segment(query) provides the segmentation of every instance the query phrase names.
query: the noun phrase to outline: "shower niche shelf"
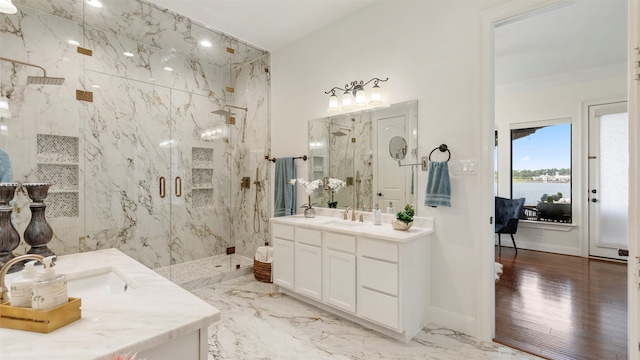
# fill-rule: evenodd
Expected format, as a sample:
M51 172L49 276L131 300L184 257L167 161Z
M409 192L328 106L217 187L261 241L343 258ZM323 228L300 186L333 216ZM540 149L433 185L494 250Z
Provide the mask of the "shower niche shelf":
M192 167L191 174L192 182L191 194L192 206L196 208L208 207L213 206L213 196L214 192L213 183L213 148L208 148L192 147Z
M53 135L37 134L37 177L39 182L47 182L52 184L49 190L45 203L47 204L46 213L47 218L79 217L79 138L75 137Z

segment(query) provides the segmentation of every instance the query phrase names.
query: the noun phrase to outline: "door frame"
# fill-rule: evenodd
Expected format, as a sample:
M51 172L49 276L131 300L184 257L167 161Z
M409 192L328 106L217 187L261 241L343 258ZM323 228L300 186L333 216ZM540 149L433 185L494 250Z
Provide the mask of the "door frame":
M479 203L477 228L482 234L475 247L480 263L478 268L481 269L477 284L478 293L477 312L477 336L482 340L491 341L495 335L495 302L494 267L491 263L495 261L493 220L494 212L493 189L493 154L495 122L494 99L494 59L493 55L495 26L533 14L538 11L547 10L570 3L565 0L547 0L535 4L512 1L489 10L480 14L479 29L480 58L479 67L479 100L477 105L480 116L480 138L478 142L480 162L477 185L478 194L486 194L478 199ZM629 80L627 99L629 112L630 154L629 177L633 179L640 175L640 143L637 139L640 135L640 81ZM628 270L629 354L630 359L640 359L636 344L639 334L639 290L636 285L632 270L634 266L629 266ZM628 41L629 58L633 56L631 50L640 46L640 2L636 0L629 0ZM640 225L636 222L629 222L629 258L635 261L640 245ZM629 218L640 217L640 187L630 180L629 197L630 195ZM628 61L628 77L633 73L634 69L632 61Z
M583 156L580 160L583 171L582 170L581 179L585 185L581 188L585 191L589 191L590 178L589 169L589 159L588 161L590 142L590 108L594 106L603 106L612 105L618 103L627 103L627 97L620 95L621 96L609 97L603 99L584 102L581 103L581 119L584 125L581 136L583 140L582 151ZM590 205L589 201L582 201L583 207L581 210L581 224L585 225L579 227L579 231L581 242L581 257L590 257ZM628 233L628 243L632 242ZM580 193L579 196L584 197L584 193ZM628 103L627 110L628 112Z

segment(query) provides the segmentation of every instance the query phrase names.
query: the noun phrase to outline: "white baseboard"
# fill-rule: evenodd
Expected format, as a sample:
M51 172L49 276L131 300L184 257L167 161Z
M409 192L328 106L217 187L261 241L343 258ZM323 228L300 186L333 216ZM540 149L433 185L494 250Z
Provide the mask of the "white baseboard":
M541 251L560 254L577 256L581 256L581 249L577 248L560 246L547 244L534 243L523 241L517 241L516 246L517 244L518 249L532 250ZM512 244L506 244L503 240L502 251L505 251L505 247L509 249L508 251L512 251L513 247ZM497 247L497 240L495 244Z
M431 306L429 310L429 323L433 323L451 330L457 331L473 337L478 337L477 330L477 320L472 318L467 317L433 306Z

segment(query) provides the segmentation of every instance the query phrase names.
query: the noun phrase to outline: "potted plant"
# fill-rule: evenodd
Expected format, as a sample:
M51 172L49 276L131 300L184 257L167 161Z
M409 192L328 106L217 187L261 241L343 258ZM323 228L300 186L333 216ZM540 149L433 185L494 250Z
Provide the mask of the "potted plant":
M324 190L330 190L330 199L327 203L329 208L337 208L338 201L334 201L333 197L334 193L338 192L338 190L345 187L346 185L345 181L333 177L329 178L325 177L324 186Z
M541 220L552 221L567 222L571 222L571 204L568 200L563 198L563 194L559 192L553 195L543 194L540 199L536 207L538 212L538 218Z
M413 217L415 213L413 206L409 204L406 204L403 211L397 212L396 217L392 222L392 226L395 230L399 230L406 231L412 226L413 222Z
M302 205L301 208L304 208L304 217L311 218L315 217L315 210L311 201L311 194L322 185L322 180L320 179L315 180L311 181L307 181L303 179L291 179L290 182L292 184L298 184L303 186L308 196L308 203Z

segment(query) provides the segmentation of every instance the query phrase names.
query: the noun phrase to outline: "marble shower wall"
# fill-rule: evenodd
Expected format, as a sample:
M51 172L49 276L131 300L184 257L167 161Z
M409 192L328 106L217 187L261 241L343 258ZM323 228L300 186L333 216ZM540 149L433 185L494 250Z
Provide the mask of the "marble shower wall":
M0 145L12 158L14 180L24 182L51 180L54 184L48 199L47 217L55 232L50 247L59 254L116 247L150 267L158 267L224 253L231 245L250 257L268 237L269 170L263 156L270 151L269 124L269 55L265 52L194 23L189 19L144 2L103 0L104 7L99 10L86 5L82 0L23 0L14 2L20 11L14 15L0 15L0 56L33 63L45 67L47 75L67 78L63 86L26 85L26 75L41 75L38 69L0 61L0 95L9 96L12 117L0 119ZM75 144L78 159L51 163L38 142L42 135L53 141ZM249 176L254 180L256 167L261 168L255 233L253 227L255 184L249 191L240 189L240 177ZM22 234L30 219L27 197L20 195L16 199L15 223ZM224 117L212 114L226 104L249 107L249 112L236 111L236 125L228 125ZM67 178L76 176L70 188L64 178L47 175L45 168L58 167ZM76 88L93 92L93 102L78 101L75 97ZM71 200L76 207L62 216L57 209ZM77 53L76 44L93 51L92 57ZM208 39L214 46L205 49L197 44L202 39ZM15 253L23 253L27 247L23 242Z

